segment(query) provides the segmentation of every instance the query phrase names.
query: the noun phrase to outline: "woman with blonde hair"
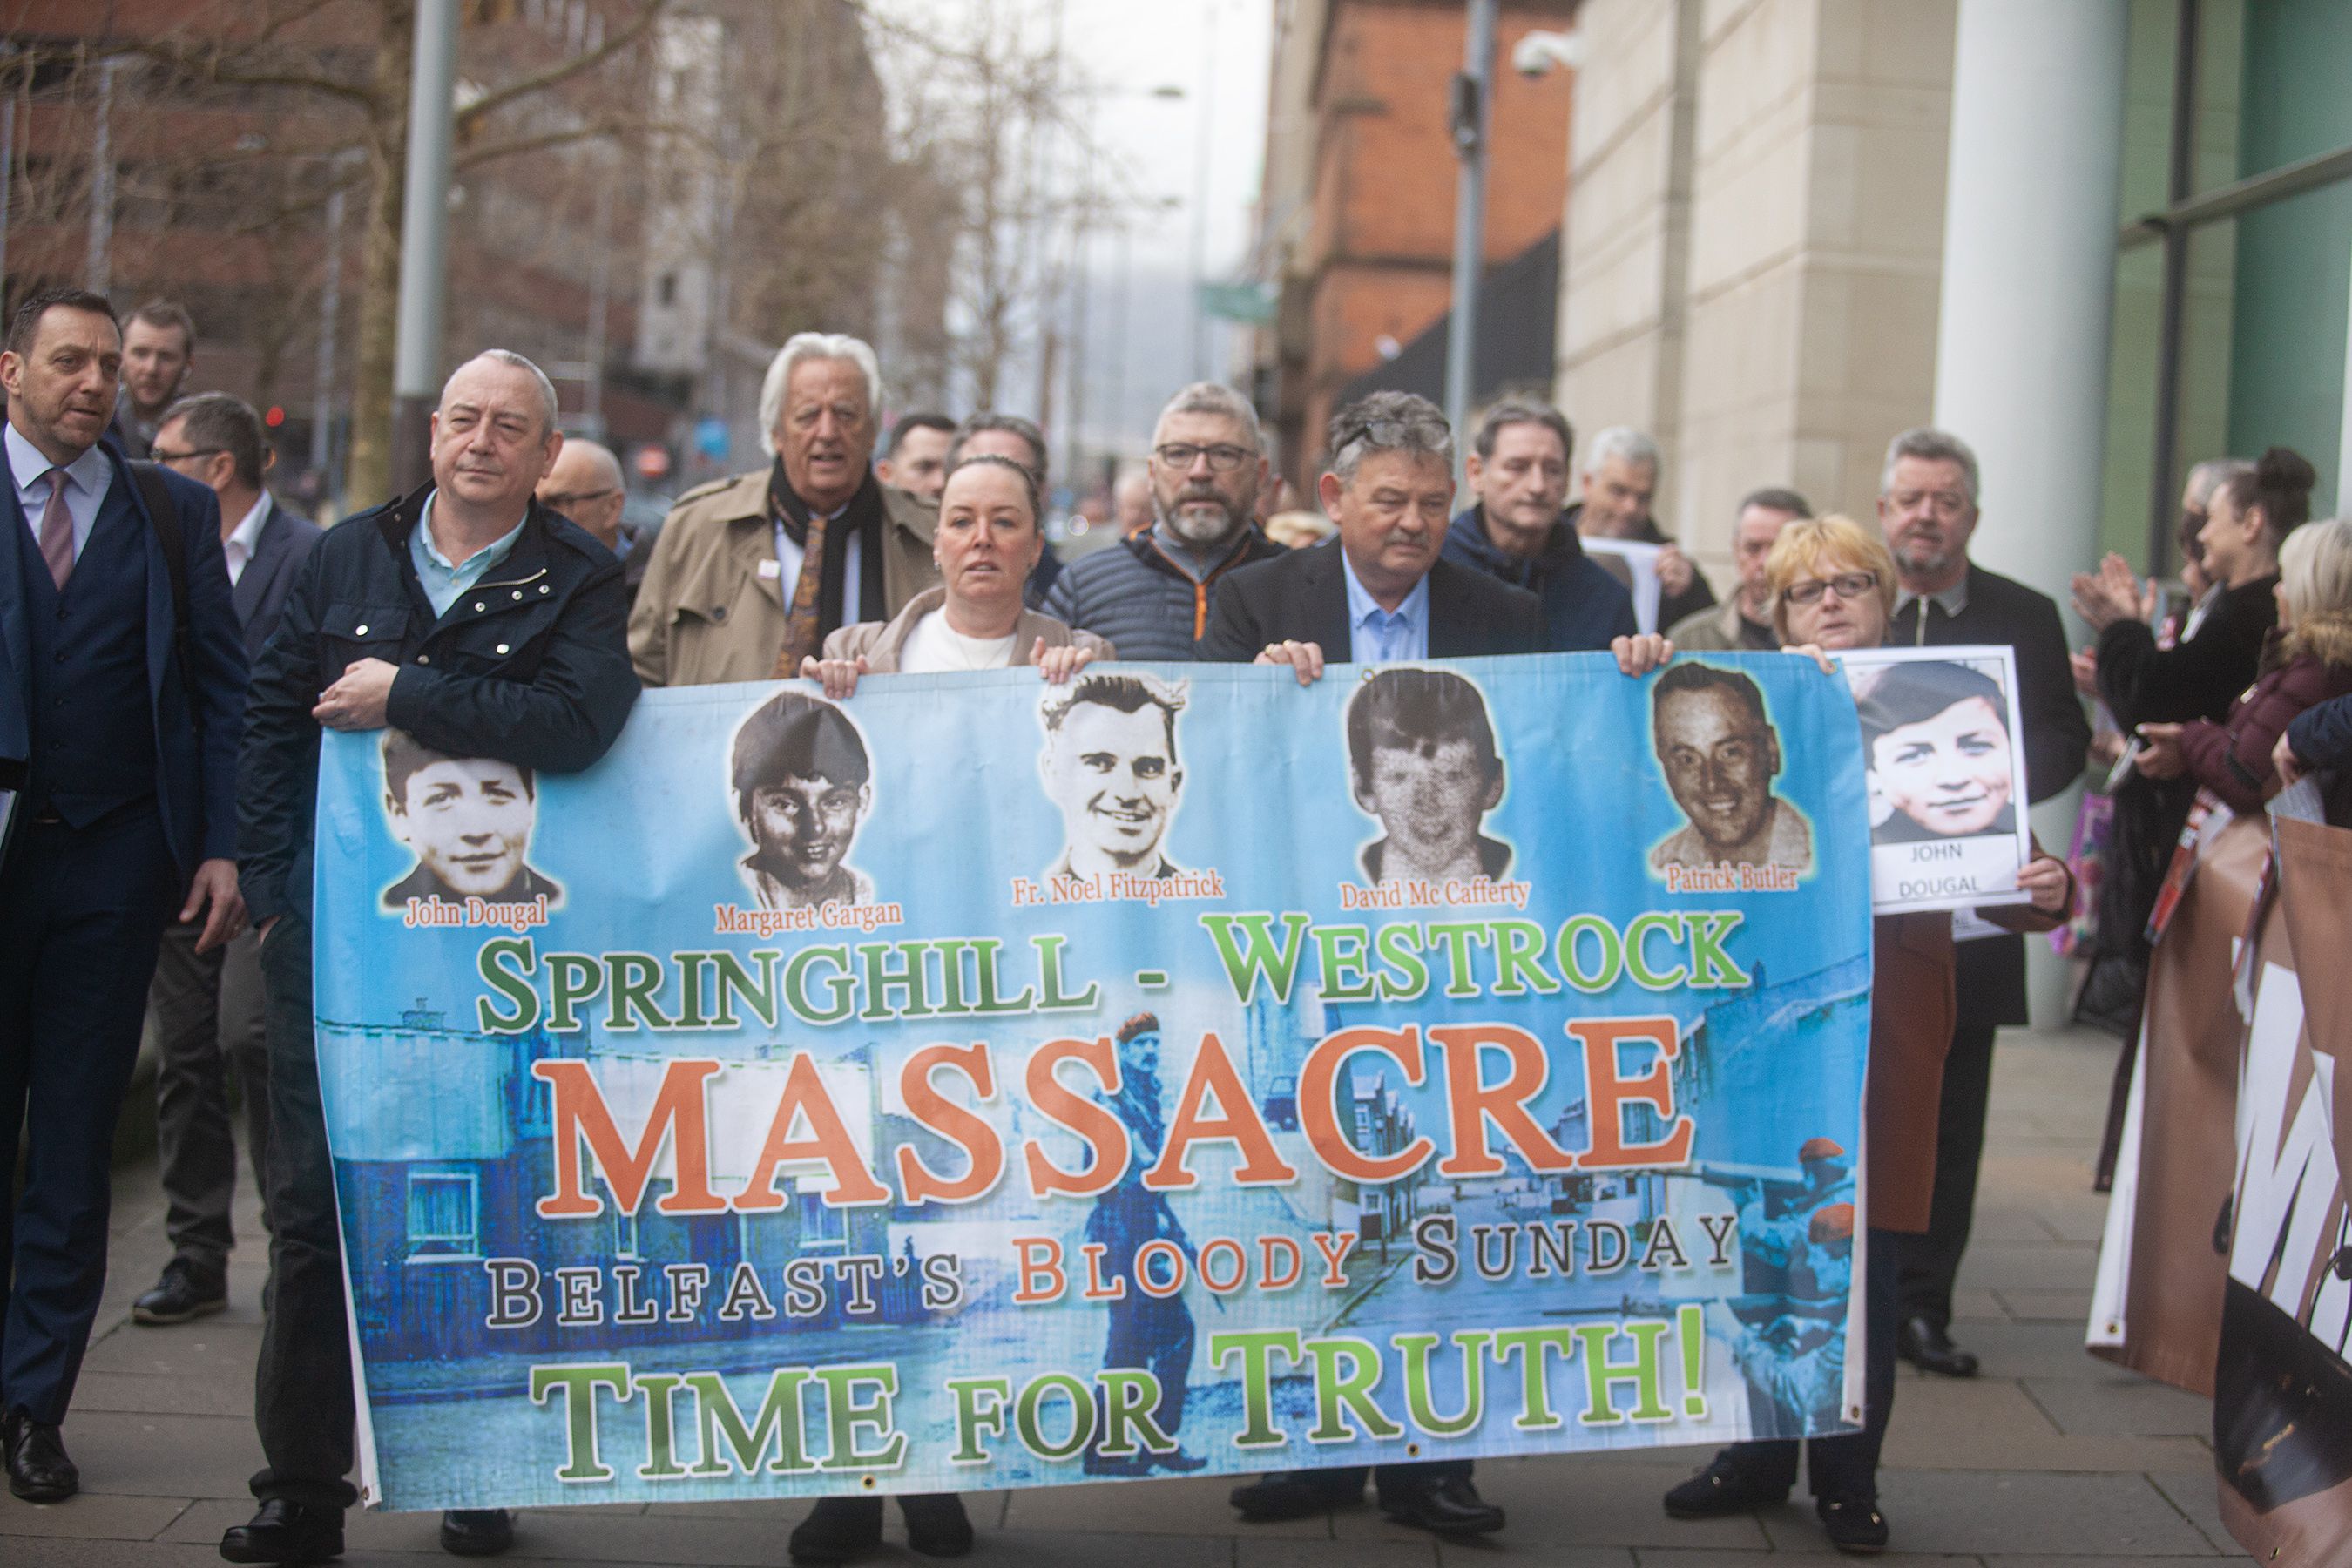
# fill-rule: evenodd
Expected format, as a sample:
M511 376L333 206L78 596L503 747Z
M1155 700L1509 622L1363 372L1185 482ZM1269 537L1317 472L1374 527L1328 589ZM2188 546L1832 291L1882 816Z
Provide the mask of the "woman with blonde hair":
M1809 1470L1816 1510L1832 1544L1844 1552L1882 1551L1891 1532L1876 1504L1876 1470L1895 1391L1897 1264L1900 1235L1925 1232L1929 1221L1944 1059L1955 1028L1955 955L1949 913L1881 915L1874 920L1873 1002L1864 1103L1866 1211L1864 1427L1859 1433L1810 1439ZM1841 515L1789 523L1776 540L1766 566L1773 626L1784 650L1812 658L1824 674L1836 674L1832 653L1883 645L1897 595L1895 563L1880 536ZM1736 1444L1720 1451L1705 1469L1664 1495L1664 1510L1675 1518L1703 1519L1749 1511L1784 1500L1797 1479L1801 1441L1767 1439ZM2064 866L2038 847L2018 879L2033 901L1983 911L1986 917L2014 931L2047 930L2058 923L2072 901L2072 879ZM1672 641L1652 635L1617 638L1612 647L1627 676L1644 677L1675 657ZM1871 826L1864 813L1845 823L1816 822L1817 835L1850 834L1866 858ZM1853 1214L1822 1209L1815 1215L1815 1243L1852 1226Z
M2279 626L2264 651L2261 674L2220 722L2202 719L2185 723L2143 723L2137 731L2144 743L2137 767L2153 778L2187 776L2240 813L2255 813L2283 782L2274 754L2289 724L2305 710L2352 692L2352 521L2336 519L2303 525L2288 534L2278 551L2279 574L2274 588Z

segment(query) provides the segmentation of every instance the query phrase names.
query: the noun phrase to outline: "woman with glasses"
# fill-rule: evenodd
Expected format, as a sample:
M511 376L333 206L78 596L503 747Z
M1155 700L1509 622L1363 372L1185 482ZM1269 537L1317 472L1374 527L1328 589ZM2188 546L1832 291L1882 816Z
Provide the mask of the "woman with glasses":
M1890 1529L1876 1505L1876 1470L1895 1392L1898 1233L1924 1233L1929 1218L1943 1063L1953 1032L1955 962L1950 914L1929 912L1880 916L1874 921L1873 1008L1864 1093L1866 1211L1864 1426L1857 1433L1810 1440L1809 1472L1816 1510L1832 1544L1844 1552L1874 1552L1885 1547ZM1833 653L1885 643L1896 594L1895 563L1878 535L1839 515L1787 524L1773 546L1766 569L1774 627L1784 650L1814 658L1824 674L1836 674ZM1757 1510L1784 1500L1797 1479L1800 1440L1761 1440L1723 1448L1705 1469L1664 1495L1664 1508L1675 1519L1713 1518ZM2033 901L1981 912L2012 931L2049 930L2071 905L2072 879L2063 864L2037 847L2018 879ZM1625 674L1643 678L1675 657L1672 642L1655 635L1617 639L1612 647ZM1865 814L1843 824L1817 823L1818 833L1844 832L1866 847L1871 826Z

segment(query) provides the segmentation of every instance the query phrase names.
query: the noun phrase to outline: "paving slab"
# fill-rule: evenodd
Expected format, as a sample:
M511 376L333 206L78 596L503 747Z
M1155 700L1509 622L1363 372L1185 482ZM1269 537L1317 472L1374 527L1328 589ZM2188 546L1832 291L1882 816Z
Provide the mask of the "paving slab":
M2087 1321L2092 1301L2092 1290L2087 1287L2075 1289L1998 1288L1992 1292L2010 1318L2022 1321L2069 1322L2080 1326Z
M2210 1464L2201 1472L2178 1475L2150 1475L2149 1479L2175 1508L2179 1510L2220 1552L2235 1555L2241 1552L2221 1517L2218 1477Z
M2210 1450L2189 1437L2106 1434L2073 1436L2057 1427L2042 1406L2015 1381L1986 1378L1958 1380L1909 1373L1899 1378L1884 1458L1886 1465L1928 1469L2004 1470L2032 1469L2056 1472L2210 1471Z
M1959 1282L2002 1291L2013 1289L2074 1289L2088 1290L2094 1283L2097 1258L2097 1247L2041 1239L2023 1241L1972 1240L1962 1262Z
M248 1479L264 1463L250 1416L219 1416L86 1411L73 1411L62 1429L66 1444L80 1470L84 1488L89 1492L187 1498L249 1498Z
M1638 1568L1852 1568L1857 1559L1832 1552L1782 1551L1763 1554L1748 1552L1645 1549L1637 1553ZM1972 1554L1960 1555L1888 1552L1866 1559L1876 1568L1980 1568L1981 1559Z
M2137 1559L2213 1555L2210 1542L2143 1476L1893 1469L1881 1473L1881 1496L1897 1543L1906 1550L1930 1553L2120 1555ZM1817 1551L1824 1543L1816 1521L1803 1521L1811 1534L1789 1533L1778 1517L1766 1517L1776 1548Z
M13 1539L0 1557L13 1561L20 1548L13 1538L32 1537L142 1542L156 1537L192 1506L189 1499L85 1492L59 1504L32 1504L0 1490L0 1536Z
M1243 1524L1227 1499L1234 1487L1254 1478L1223 1476L1023 1489L1005 1492L1001 1528L1019 1531L1110 1531L1139 1534L1205 1534L1330 1539L1332 1532L1328 1513L1264 1524ZM1372 1512L1368 1501L1361 1510Z
M2071 1434L2208 1436L2212 1430L2210 1401L2100 1362L2105 1375L2093 1378L2028 1378L2023 1387L2062 1431Z
M2002 1317L1954 1325L1954 1339L1966 1349L1979 1355L1982 1379L2092 1378L2115 1374L2116 1366L2090 1355L2084 1347L2083 1324L2058 1322L2019 1322Z

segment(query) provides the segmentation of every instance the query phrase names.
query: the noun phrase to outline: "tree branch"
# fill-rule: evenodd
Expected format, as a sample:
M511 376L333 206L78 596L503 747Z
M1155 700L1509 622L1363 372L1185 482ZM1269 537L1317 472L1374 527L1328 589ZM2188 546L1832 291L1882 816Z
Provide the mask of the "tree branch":
M456 136L460 144L476 133L484 121L509 104L592 70L634 47L646 35L672 0L646 0L644 8L628 26L609 36L598 47L541 71L515 79L488 92L458 111L455 121Z

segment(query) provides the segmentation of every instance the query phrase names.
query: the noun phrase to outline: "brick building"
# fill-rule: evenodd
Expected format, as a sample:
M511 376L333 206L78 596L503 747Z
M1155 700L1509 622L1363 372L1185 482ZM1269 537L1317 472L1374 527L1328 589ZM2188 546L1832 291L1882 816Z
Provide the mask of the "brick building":
M1255 345L1262 401L1278 434L1280 469L1297 482L1308 473L1339 390L1440 320L1448 310L1458 163L1447 123L1452 79L1463 63L1465 9L1459 0L1277 0L1259 245L1260 263L1280 285L1276 320ZM1490 268L1526 253L1559 227L1566 196L1571 79L1566 71L1529 79L1508 69L1511 49L1528 31L1562 29L1576 8L1575 0L1507 0L1501 12L1492 112L1485 257Z

